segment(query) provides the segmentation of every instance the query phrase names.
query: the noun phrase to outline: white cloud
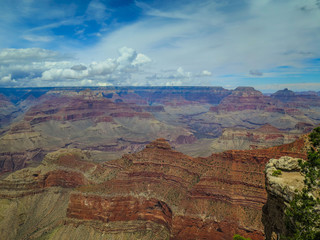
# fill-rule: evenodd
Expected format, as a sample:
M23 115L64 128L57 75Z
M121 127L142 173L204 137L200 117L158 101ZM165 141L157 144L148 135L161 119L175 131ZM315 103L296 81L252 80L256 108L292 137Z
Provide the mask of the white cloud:
M128 84L133 75L139 75L142 71L143 66L152 60L142 53L137 53L134 49L126 47L119 48L119 57L115 58L108 58L102 61L96 62L92 62L87 65L74 62L75 60L65 61L64 56L56 52L38 48L22 49L4 49L0 51L0 85L14 86L59 86L64 84L70 86L77 85L106 85L115 84L120 85L124 83Z
M184 83L180 80L176 80L178 81L167 81L165 84L165 86L180 86Z
M201 73L202 76L210 76L213 74L211 72L207 70L203 70Z
M102 86L100 87L107 86L112 86L112 84L107 82L99 82L95 85L98 86Z
M183 68L181 67L180 66L177 70L176 74L172 75L176 78L190 78L192 76L191 72L185 72Z
M81 72L70 69L49 69L51 70L43 71L41 79L44 80L50 80L48 81L56 80L65 81L69 79L80 79L88 76L87 70L86 73Z
M136 57L132 62L132 63L133 66L137 66L145 64L151 62L151 59L145 55L140 53L138 53Z
M113 73L118 66L119 64L113 59L107 59L107 60L100 62L93 62L93 63L89 65L88 74L91 75L103 75Z
M32 35L26 35L24 36L23 37L23 38L29 41L34 42L49 42L53 40L54 38L50 36L46 36Z
M212 73L206 70L202 70L204 71L198 73L194 73L189 71L185 71L183 67L178 67L177 69L173 70L163 70L158 73L150 74L145 77L147 81L141 81L140 79L140 85L157 85L172 86L176 85L179 86L183 85L187 86L198 85L208 85L208 77L212 75Z
M106 11L107 9L105 5L98 0L92 0L89 4L86 13L87 19L92 19L97 21L100 22L106 19L107 18Z
M0 46L16 46L22 38L27 39L28 46L47 46L58 50L61 45L60 51L78 51L79 60L70 59L56 52L41 48L9 49L0 50L0 79L11 74L11 79L16 81L17 86L28 85L32 81L42 84L63 84L66 78L71 85L83 80L85 84L141 84L164 85L168 84L193 85L216 85L222 83L226 85L241 83L241 78L254 78L261 82L270 77L276 78L287 75L300 76L312 70L315 74L320 74L318 65L309 59L320 58L320 9L318 0L287 0L279 1L263 0L233 1L164 1L160 4L156 1L149 1L149 5L136 0L136 6L140 7L142 12L136 22L102 24L112 9L108 9L102 0L92 0L80 15L75 5L70 4L64 9L55 5L46 12L38 11L50 5L50 1L22 1L14 0L0 8L0 14L4 20L0 21ZM100 22L101 31L90 34L102 36L97 44L85 47L65 41L67 39L60 36L54 36L51 30L64 26L77 26L73 32L80 35L75 42L88 36L86 21ZM20 23L22 18L29 19L37 14L40 23L29 29ZM12 8L20 2L19 8L12 15ZM291 66L287 69L275 70L280 66ZM81 63L83 67L74 67ZM51 42L57 43L52 47Z
M118 50L118 51L120 55L117 59L117 61L119 64L119 68L123 69L127 69L127 70L132 67L132 65L131 63L136 59L137 55L136 51L134 49L126 47L123 47Z
M251 1L201 1L201 3L193 1L184 2L180 4L149 5L140 2L136 2L149 17L121 28L104 36L99 44L81 53L79 57L84 60L87 55L101 58L101 52L114 52L114 47L129 46L142 52L153 59L149 69L153 72L149 76L156 74L158 78L161 74L161 69L169 69L181 67L193 73L200 72L204 69L211 73L212 79L217 79L224 75L247 76L249 72L267 74L267 72L279 66L293 66L300 74L304 72L306 67L313 65L307 59L319 58L320 54L320 9L316 4L316 0L264 1L249 0ZM198 79L193 82L198 85Z
M22 62L23 63L35 62L50 61L56 61L60 60L64 57L57 52L56 52L49 50L38 48L12 49L14 48L6 48L0 50L0 64L9 64L14 63L14 64Z
M10 73L9 75L5 76L2 77L0 81L2 83L7 83L12 81L12 77Z

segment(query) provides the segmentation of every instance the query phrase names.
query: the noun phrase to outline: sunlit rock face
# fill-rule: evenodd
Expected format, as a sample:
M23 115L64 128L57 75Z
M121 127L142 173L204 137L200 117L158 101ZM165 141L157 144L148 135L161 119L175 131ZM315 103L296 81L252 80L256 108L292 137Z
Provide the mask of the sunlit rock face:
M118 159L94 164L92 152L75 149L63 149L48 154L37 167L29 167L2 177L0 184L0 194L2 206L0 216L7 216L0 219L0 230L5 239L33 238L38 237L57 239L65 238L74 239L100 239L106 237L117 239L182 239L231 239L235 233L254 239L264 239L264 229L261 222L262 208L267 198L264 182L264 166L270 158L278 158L284 155L294 157L305 158L304 139L299 139L293 143L262 150L240 151L229 151L213 154L206 158L194 158L174 150L165 139L159 139L150 143L140 152L125 155Z
M287 228L286 220L285 211L290 201L292 201L296 193L302 190L305 186L304 181L304 177L300 171L300 168L298 162L299 158L295 158L284 156L278 159L271 159L266 165L265 172L265 176L267 195L268 196L267 201L263 208L263 217L262 219L265 229L266 240L275 240L280 236L287 236L290 234L291 230ZM275 171L281 171L281 174L277 175L274 174Z

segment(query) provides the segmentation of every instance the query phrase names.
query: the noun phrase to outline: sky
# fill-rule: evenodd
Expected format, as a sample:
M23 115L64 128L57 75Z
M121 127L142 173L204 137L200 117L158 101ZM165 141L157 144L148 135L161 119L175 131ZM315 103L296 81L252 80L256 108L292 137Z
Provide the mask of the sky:
M320 0L157 0L0 0L0 87L84 86L220 86L231 89L241 86L252 86L264 92L271 92L286 88L297 91L320 91Z

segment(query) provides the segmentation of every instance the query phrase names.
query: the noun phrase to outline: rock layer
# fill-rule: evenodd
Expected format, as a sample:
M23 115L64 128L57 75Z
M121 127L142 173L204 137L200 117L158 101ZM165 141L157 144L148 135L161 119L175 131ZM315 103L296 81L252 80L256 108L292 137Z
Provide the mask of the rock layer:
M286 155L305 158L304 145L304 140L300 139L294 143L263 150L239 151L230 151L214 154L206 158L193 158L173 150L166 140L159 139L147 145L145 149L137 153L125 155L117 160L107 161L101 164L93 163L89 152L74 149L62 150L48 154L41 165L34 168L26 168L11 174L4 179L0 181L0 201L8 201L7 207L0 211L0 215L10 210L16 213L10 219L16 218L18 214L26 214L31 223L35 222L33 214L25 210L13 210L13 206L18 202L22 204L35 201L41 202L41 196L53 197L60 194L64 194L63 209L59 208L60 213L51 213L55 218L52 223L40 224L37 231L30 227L27 221L20 225L14 225L14 231L17 235L5 233L12 238L23 236L33 237L38 236L49 236L53 239L58 239L62 236L68 236L72 239L77 236L81 239L93 239L92 235L98 239L104 234L113 234L114 239L120 239L122 235L132 239L152 237L158 239L230 239L236 233L259 240L264 238L264 233L261 221L261 209L266 200L263 169L268 159ZM48 213L48 209L42 208L39 218L44 218ZM5 228L9 222L0 219L0 230ZM77 235L75 228L83 232L81 236ZM91 237L87 235L86 231L90 232Z

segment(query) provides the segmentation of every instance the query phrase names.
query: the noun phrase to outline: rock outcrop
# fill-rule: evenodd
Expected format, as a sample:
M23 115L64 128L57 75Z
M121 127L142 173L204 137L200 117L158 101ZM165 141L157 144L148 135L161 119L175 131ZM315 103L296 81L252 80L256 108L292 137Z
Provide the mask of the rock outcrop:
M280 236L288 236L292 234L292 230L288 226L285 212L289 205L289 204L300 191L306 186L304 181L305 177L302 173L298 162L300 158L294 158L286 156L277 159L271 159L266 165L265 171L266 181L266 187L268 196L267 201L263 208L263 216L262 220L264 224L266 239L269 240L276 240L280 238Z

